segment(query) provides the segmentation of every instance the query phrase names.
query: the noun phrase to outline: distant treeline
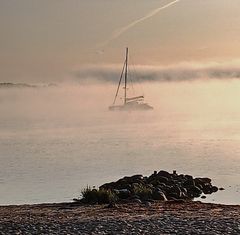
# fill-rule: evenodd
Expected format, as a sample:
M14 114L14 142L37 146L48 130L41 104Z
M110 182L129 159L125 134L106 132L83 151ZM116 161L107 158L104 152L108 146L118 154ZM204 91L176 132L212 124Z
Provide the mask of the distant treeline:
M36 88L43 87L56 86L56 84L39 85L35 85L24 83L15 83L3 82L5 83L0 83L0 88Z

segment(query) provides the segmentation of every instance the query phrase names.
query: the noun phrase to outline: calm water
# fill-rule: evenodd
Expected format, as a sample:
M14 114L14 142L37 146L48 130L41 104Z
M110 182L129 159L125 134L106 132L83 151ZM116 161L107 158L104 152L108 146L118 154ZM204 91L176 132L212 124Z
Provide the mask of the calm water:
M240 112L236 104L232 105L232 100L237 99L238 93L232 91L236 88L236 83L229 86L226 95L215 96L215 92L220 92L227 88L225 83L218 83L202 84L194 83L189 85L183 84L162 84L160 88L155 84L146 86L149 93L149 99L155 108L152 112L113 113L106 111L112 93L112 87L91 87L84 93L86 87L46 90L11 90L1 91L0 148L0 204L14 204L69 201L73 198L79 196L82 188L88 185L98 186L106 182L116 180L121 177L138 173L149 175L155 170L176 170L180 173L191 174L196 177L205 176L212 178L215 185L224 187L226 190L207 197L204 201L231 204L240 204ZM109 96L104 95L106 90L111 91ZM212 94L215 99L208 99Z

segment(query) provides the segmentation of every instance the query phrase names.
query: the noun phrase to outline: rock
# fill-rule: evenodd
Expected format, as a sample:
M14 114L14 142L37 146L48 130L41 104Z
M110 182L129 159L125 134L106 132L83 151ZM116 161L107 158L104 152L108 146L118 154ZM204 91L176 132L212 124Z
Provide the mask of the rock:
M161 189L162 191L166 191L164 190L170 186L167 186L167 185L163 183L159 183L156 188Z
M105 208L117 208L119 207L115 204L117 203L112 203L112 202L108 204Z
M212 192L212 185L208 183L203 185L203 189L202 190L204 194L212 194L213 190Z
M151 207L151 203L148 201L144 201L144 205L147 207Z
M179 187L177 186L172 186L166 190L166 197L169 198L173 198L171 197L179 199L182 198L182 193Z
M183 187L180 187L180 189L183 195L184 194L186 197L187 195L187 189Z
M139 199L135 198L130 201L132 202L141 204L143 202Z
M116 192L118 197L121 199L126 199L130 197L131 196L131 192L127 189L122 189L120 190L115 190L115 192Z
M143 175L139 174L135 175L134 174L131 178L131 179L136 180L142 180L143 179Z
M226 190L222 187L219 188L220 191L224 190Z
M190 175L184 175L184 178L188 180L193 180L193 177Z
M171 174L166 171L160 170L162 171L159 171L157 175L160 176L167 177L165 178L170 178L171 176Z
M196 186L200 188L202 190L206 192L211 193L211 188L210 190L211 186L210 188L211 184L211 179L207 178L195 178L194 181Z
M109 190L115 192L120 200L133 200L137 199L148 200L152 199L165 201L173 198L177 200L180 199L187 200L192 199L196 197L200 197L202 193L206 194L210 194L218 191L217 187L211 185L211 179L206 177L200 178L194 178L190 175L186 175L182 174L178 175L175 169L172 174L166 171L160 170L159 172L155 171L152 175L143 177L143 176L139 174L131 176L127 176L122 178L115 182L108 183L101 186L100 185L100 189ZM219 189L220 190L224 190L222 188Z
M139 199L141 198L137 195L134 195L129 198L131 200L137 199Z
M157 186L162 183L157 179L154 179L148 183L156 187Z
M211 183L211 179L209 178L208 178L204 177L206 178L201 178L201 180L205 183L209 183L210 184Z
M182 182L183 186L187 187L194 186L195 186L195 183L193 179L191 178L185 177L183 183Z
M167 201L167 199L165 195L162 191L158 190L155 190L152 195L153 199L156 200Z
M200 197L203 199L206 199L206 196L204 195Z
M169 179L167 177L159 176L158 175L157 180L159 183L168 184L169 183Z
M196 186L191 186L185 189L187 189L187 196L191 198L198 197L202 194L202 190Z
M214 186L212 186L212 192L217 192L218 191L218 187Z

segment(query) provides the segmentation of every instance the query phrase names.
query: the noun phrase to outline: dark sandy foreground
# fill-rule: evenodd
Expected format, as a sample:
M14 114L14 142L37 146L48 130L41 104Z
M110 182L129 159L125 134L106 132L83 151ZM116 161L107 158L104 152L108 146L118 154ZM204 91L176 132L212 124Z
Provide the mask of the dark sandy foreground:
M56 204L25 205L21 206L0 206L0 234L94 234L223 234L240 234L240 206L228 206L212 204L206 204L198 202L173 203L169 202L163 202L161 203L151 203L151 205L139 204L122 204L115 208L106 208L106 206L95 205L95 206L76 205L68 203Z

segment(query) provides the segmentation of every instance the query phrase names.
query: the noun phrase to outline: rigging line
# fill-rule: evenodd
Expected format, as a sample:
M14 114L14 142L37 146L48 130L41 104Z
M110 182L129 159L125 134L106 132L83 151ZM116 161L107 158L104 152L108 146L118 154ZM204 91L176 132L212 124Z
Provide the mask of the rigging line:
M116 31L111 35L109 39L99 45L99 47L103 47L106 46L112 41L116 39L122 35L124 33L136 25L150 18L151 18L157 14L161 11L174 5L180 1L182 0L175 0L163 6L153 10L144 16L132 22L125 26L124 26Z
M134 95L135 93L135 92L133 84L133 80L132 79L133 76L132 73L133 75L132 70L129 70L129 77L131 85L131 87Z
M132 66L129 66L129 77L132 89L133 93L134 96L135 94L135 92L133 84L134 80L133 82L134 77L134 73L132 71L131 67L133 67L132 63L129 64ZM130 62L130 59L129 60Z
M115 105L116 99L118 95L119 90L121 83L122 79L126 64L126 59L125 62L124 62L122 70L119 81L116 93L113 103L113 105Z
M133 62L133 70L135 75L134 78L136 82L137 85L141 91L141 92L143 95L144 97L144 92L143 88L141 84L142 84L140 80L137 75L138 75L137 70L136 72L136 67L134 61Z
M135 94L136 93L134 88L133 83L135 83L136 79L136 70L134 68L134 63L132 63L132 69L133 67L132 72L132 85L133 93Z

